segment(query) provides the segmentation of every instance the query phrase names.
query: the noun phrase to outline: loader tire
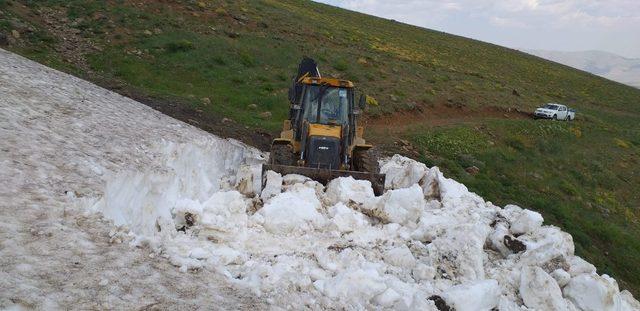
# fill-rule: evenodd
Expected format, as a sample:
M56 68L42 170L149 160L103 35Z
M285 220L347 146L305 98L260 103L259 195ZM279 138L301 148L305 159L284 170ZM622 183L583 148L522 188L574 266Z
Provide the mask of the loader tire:
M292 146L288 144L276 144L272 145L270 155L270 160L269 160L271 164L280 165L284 165L291 166L295 164L295 155Z
M365 150L359 150L354 152L353 166L355 171L375 173L379 173L380 169L379 167L378 156L377 152L373 149L369 149Z

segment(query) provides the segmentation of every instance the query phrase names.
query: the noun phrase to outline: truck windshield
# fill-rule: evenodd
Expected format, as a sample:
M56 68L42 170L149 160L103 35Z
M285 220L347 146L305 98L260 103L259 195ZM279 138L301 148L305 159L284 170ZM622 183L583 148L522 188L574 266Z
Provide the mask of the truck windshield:
M349 102L349 90L346 88L335 87L324 85L307 85L303 100L304 118L312 123L329 124L345 124L348 122Z
M552 110L558 110L559 106L557 105L552 104L548 104L544 106L544 108Z

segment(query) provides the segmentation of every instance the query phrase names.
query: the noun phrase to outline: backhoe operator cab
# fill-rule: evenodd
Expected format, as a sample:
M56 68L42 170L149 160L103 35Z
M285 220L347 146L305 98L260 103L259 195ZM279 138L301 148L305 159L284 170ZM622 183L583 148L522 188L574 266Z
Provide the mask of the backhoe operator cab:
M340 176L352 176L357 179L371 180L375 192L383 192L384 176L379 174L378 159L372 152L371 147L363 138L363 127L357 124L360 115L366 103L364 95L356 104L354 84L346 80L321 77L314 60L306 58L300 63L298 73L289 91L290 110L289 119L284 121L282 134L273 141L269 164L266 168L282 174L298 174L305 175L321 182Z
M356 107L354 99L354 85L349 81L329 78L303 77L298 83L302 86L297 98L293 98L290 115L290 120L285 121L281 139L273 143L289 145L295 155L292 164L284 158L282 165L293 165L336 170L359 170L352 166L351 159L354 149L368 149L372 146L366 144L357 132L356 118L360 113L360 107Z
M352 86L346 87L339 87L333 86L326 81L316 80L325 84L314 85L312 79L306 79L303 96L303 100L302 108L304 106L303 119L311 123L318 123L328 125L339 125L348 124L348 119L350 108L353 104L353 93ZM345 82L346 86L350 84Z
M296 140L300 141L300 146L306 146L306 148L301 147L294 152L300 153L299 164L304 166L340 170L349 170L350 148L353 135L349 128L355 128L354 107L354 92L352 83L344 80L313 78L304 78L301 82L303 86L300 99L296 101L302 104L294 108L294 133Z

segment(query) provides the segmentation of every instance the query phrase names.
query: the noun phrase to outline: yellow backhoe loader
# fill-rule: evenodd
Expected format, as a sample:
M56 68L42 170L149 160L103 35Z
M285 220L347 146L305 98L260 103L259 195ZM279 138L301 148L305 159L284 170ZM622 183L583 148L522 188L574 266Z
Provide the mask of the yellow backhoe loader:
M290 108L289 119L285 120L280 137L274 139L268 164L263 165L263 185L265 178L265 173L270 170L277 172L283 175L290 174L303 175L325 184L334 178L348 176L358 179L370 181L376 195L381 195L384 189L385 175L379 173L378 159L371 145L366 143L363 137L364 128L357 123L366 105L366 96L362 95L356 105L354 84L346 80L321 77L315 61L304 57L299 66L297 74L289 91Z

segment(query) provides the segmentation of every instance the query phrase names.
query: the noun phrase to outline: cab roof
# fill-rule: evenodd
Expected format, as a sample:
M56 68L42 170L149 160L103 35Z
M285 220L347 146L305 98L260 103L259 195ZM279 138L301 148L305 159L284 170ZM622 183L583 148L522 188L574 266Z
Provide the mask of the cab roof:
M303 77L300 82L304 84L321 85L328 85L338 87L352 88L355 86L354 85L351 81L338 79L334 78L329 78L307 77Z

